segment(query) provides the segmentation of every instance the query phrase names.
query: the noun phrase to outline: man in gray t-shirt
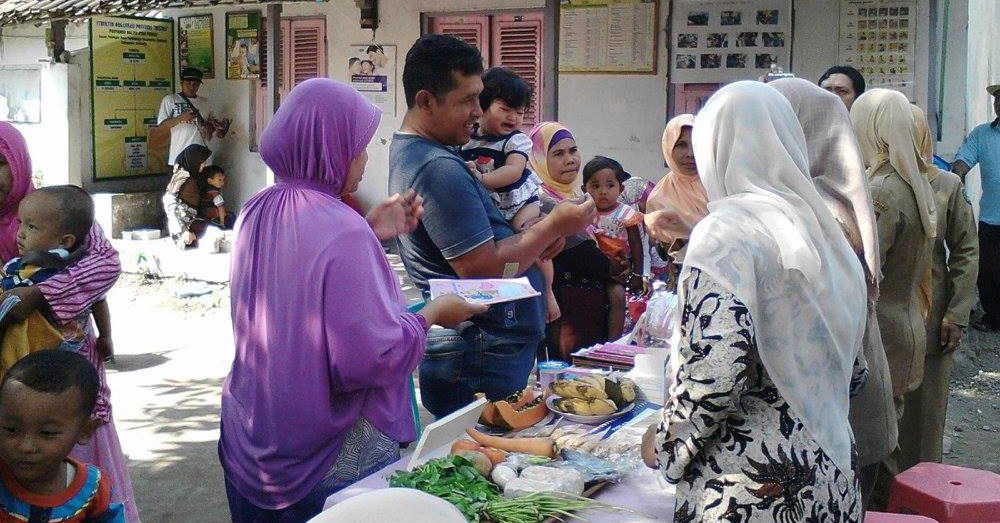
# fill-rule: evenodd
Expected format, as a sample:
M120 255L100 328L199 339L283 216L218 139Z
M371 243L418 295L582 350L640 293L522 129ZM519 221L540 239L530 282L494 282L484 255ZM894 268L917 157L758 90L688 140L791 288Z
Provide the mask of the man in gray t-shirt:
M482 112L479 103L483 59L475 47L451 36L429 35L420 38L408 52L402 76L408 109L399 132L394 135L389 158L389 189L392 194L412 188L422 197L425 214L415 232L397 238L400 253L409 276L426 297L430 278L491 278L526 276L537 291L544 292L544 281L535 263L544 256L551 257L563 248L565 236L584 230L597 212L593 202L560 205L539 222L518 235L503 218L489 194L451 148L467 143ZM429 333L427 351L420 368L421 395L424 406L437 417L443 417L473 400L473 393L482 392L494 401L524 388L534 363L537 348L544 335L545 304L541 296L493 306L489 312L473 318L468 327L458 330L435 329Z

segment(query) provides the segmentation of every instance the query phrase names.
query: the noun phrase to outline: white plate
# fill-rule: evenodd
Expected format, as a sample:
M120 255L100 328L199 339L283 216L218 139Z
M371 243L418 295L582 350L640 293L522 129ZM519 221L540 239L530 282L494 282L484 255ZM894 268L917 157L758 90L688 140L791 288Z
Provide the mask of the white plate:
M556 408L554 404L555 400L562 397L555 395L550 395L546 400L546 404L550 410L556 415L565 417L568 420L577 423L597 425L605 422L609 420L623 415L633 409L635 402L631 403L627 406L614 413L607 415L598 415L594 416L580 415L565 413Z

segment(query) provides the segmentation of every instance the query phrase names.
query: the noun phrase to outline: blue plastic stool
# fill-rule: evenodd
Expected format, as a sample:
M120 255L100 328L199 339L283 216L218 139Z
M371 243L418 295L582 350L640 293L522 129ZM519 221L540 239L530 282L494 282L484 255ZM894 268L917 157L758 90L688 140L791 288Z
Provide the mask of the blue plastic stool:
M422 427L420 419L419 408L416 395L416 389L412 374L409 376L409 384L411 400L411 404L414 422L415 431L419 439L419 437L422 431ZM408 312L415 313L422 309L427 304L422 301L408 307Z

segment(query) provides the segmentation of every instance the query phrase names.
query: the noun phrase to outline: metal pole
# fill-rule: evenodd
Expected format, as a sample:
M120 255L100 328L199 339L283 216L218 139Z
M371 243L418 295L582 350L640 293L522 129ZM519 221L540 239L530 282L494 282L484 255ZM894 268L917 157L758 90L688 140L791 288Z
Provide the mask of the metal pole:
M281 66L281 26L280 21L282 4L267 4L266 13L267 50L266 65L268 74L266 103L267 115L273 115L277 110L280 103L279 98L282 74L280 70Z

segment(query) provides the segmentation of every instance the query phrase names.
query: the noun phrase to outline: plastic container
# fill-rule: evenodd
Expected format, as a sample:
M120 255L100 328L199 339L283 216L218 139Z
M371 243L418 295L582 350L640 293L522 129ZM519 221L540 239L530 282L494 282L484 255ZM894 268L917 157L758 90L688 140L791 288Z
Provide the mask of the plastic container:
M566 369L570 367L568 363L556 360L546 360L538 363L538 379L541 389L546 390L551 383L556 380L561 379L565 376Z

